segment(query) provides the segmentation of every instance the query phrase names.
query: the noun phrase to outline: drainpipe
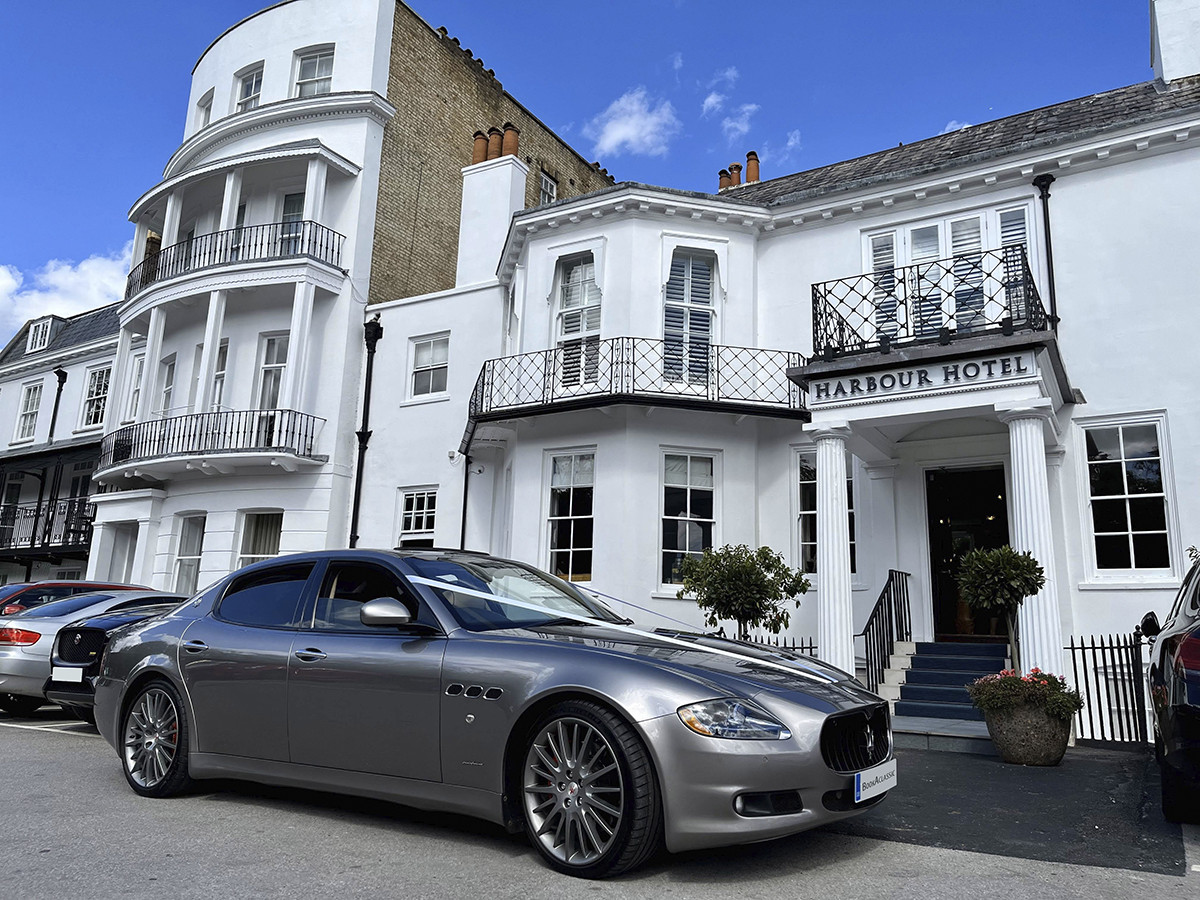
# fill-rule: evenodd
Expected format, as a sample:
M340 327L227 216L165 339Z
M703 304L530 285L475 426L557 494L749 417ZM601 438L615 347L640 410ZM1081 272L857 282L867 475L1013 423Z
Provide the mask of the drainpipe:
M465 536L467 524L467 507L471 458L469 455L463 455L464 467L463 487L462 496L462 507L460 527L460 550L465 550Z
M1033 179L1033 185L1038 188L1042 205L1044 229L1044 239L1046 251L1050 306L1049 317L1052 329L1057 334L1059 321L1057 307L1053 261L1050 212L1049 210L1050 186L1056 179L1052 174L1044 173Z
M379 321L378 312L372 319L364 324L364 338L367 354L364 391L362 426L356 433L358 440L358 461L355 482L350 528L349 547L356 548L359 536L358 532L364 464L368 445L372 433L369 429L374 360L377 344L383 335L383 328Z
M57 366L53 371L58 383L49 427L48 444L53 442L56 423L61 401L61 397L68 375L68 374L61 366Z

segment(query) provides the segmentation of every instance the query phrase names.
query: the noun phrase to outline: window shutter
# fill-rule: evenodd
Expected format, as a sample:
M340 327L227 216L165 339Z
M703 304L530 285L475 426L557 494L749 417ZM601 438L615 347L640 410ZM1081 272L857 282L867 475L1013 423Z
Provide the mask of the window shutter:
M1002 211L999 215L1002 246L1017 244L1023 244L1027 242L1027 229L1026 212L1024 208Z

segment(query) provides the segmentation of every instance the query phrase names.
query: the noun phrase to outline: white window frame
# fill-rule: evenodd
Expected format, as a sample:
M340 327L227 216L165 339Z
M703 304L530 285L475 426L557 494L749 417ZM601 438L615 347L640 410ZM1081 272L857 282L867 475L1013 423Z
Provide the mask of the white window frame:
M291 358L292 349L289 331L261 333L259 337L258 361L254 392L254 409L279 409L288 365ZM263 391L269 371L279 373L278 393L274 406L263 406ZM287 340L287 349L283 363L267 363L267 354L271 341Z
M409 352L408 397L410 401L423 401L446 398L449 394L450 340L451 334L448 330L435 333L410 337L409 342ZM417 392L416 378L419 373L433 372L439 369L444 369L446 374L446 386L440 390L433 390L433 374L430 375L430 391ZM444 362L436 363L432 360L432 351L438 341L446 341L446 357ZM417 362L420 345L430 344L431 360L429 365L419 367Z
M663 371L663 381L676 386L688 385L701 392L706 391L713 374L710 370L709 359L711 347L719 342L713 339L718 333L718 304L717 257L711 250L679 246L672 251L671 266L673 271L677 257L684 268L681 299L669 300L668 289L672 281L670 277L663 287L662 305ZM709 265L708 303L693 302L693 260L701 259ZM693 340L693 311L708 313L708 333L703 341ZM667 307L679 310L683 317L682 327L668 334L667 321Z
M142 353L132 356L130 364L129 388L123 425L136 420L143 385L146 354Z
M556 356L556 375L562 387L581 387L587 390L600 379L600 344L604 314L603 293L600 286L598 269L594 252L589 249L559 257L556 263L553 294L554 310L553 327ZM567 281L568 273L587 265L591 265L591 279L577 281ZM577 284L581 287L581 299L578 304L567 306L568 286ZM568 333L565 329L566 317L579 315L579 329ZM594 327L588 324L593 309L595 313ZM591 292L582 286L591 284Z
M438 511L437 505L438 495L438 485L418 485L398 488L397 526L396 530L397 538L396 543L397 549L406 546L405 541L426 540L436 543L435 536ZM426 504L418 511L415 507L411 512L408 508L408 500L422 498ZM427 503L431 497L433 501L432 509ZM417 524L419 518L421 528L411 527Z
M23 384L12 443L20 443L32 441L36 436L36 432L41 402L44 395L44 380Z
M662 592L678 591L680 583L662 581L664 556L668 551L663 546L663 529L665 519L666 460L668 456L685 456L689 458L689 490L691 489L690 480L691 458L707 458L712 460L713 478L713 518L709 520L712 524L711 546L718 549L723 543L721 533L722 517L722 451L709 449L677 447L660 447L658 467L658 517L656 521L656 534L655 577ZM681 516L670 518L682 520Z
M806 575L815 586L820 578L816 568L817 539L816 534L816 508L810 511L802 509L800 493L801 463L808 462L816 472L816 447L795 447L793 457L792 476L793 526L794 568ZM856 513L859 503L860 480L857 476L858 470L857 459L847 450L845 456L846 461L848 510L850 519L849 540L852 580L857 588L860 573L857 568L859 522ZM807 572L803 552L807 542L803 541L803 531L800 518L807 515L813 516L813 542L814 554L812 570Z
M542 559L546 560L546 571L554 573L552 537L555 522L573 522L584 519L590 519L592 524L592 542L590 547L575 547L573 543L564 551L569 553L572 563L566 576L558 576L577 584L591 584L595 574L595 550L596 532L595 525L596 481L596 464L597 448L593 446L547 450L545 456L543 487L544 511L543 515L544 533ZM578 457L590 456L592 461L592 511L586 516L573 515L553 516L553 476L555 459L572 459L572 484L563 486L572 488L588 486L574 483L574 462ZM591 570L587 579L577 579L573 577L575 552L585 551L591 554ZM564 552L562 547L558 552Z
M162 418L169 418L172 414L173 407L170 405L174 399L176 385L175 381L178 367L176 354L172 354L160 360L159 367L160 375L158 388L159 392L158 415Z
M206 127L211 123L215 89L211 87L197 102L195 122L195 131L199 131Z
M84 430L103 427L109 399L111 395L113 366L108 364L88 368L85 373L84 391L80 409L78 428ZM103 393L94 393L100 377L103 377ZM89 414L89 410L96 410L94 415Z
M333 67L336 56L335 45L330 44L303 48L295 51L294 58L292 86L292 98L324 96L332 92L332 77ZM327 56L330 60L328 75L315 74L307 78L303 77L303 67L308 60L317 60L317 72L319 72L320 59ZM310 84L319 85L322 81L327 83L324 90L316 90L309 94L303 94L304 86Z
M284 510L280 509L253 509L241 511L239 517L241 521L238 531L238 536L235 568L240 568L255 562L276 557L282 552L279 548L282 542ZM252 521L264 516L279 516L279 528L276 553L271 554L252 554L247 552L246 541Z
M27 353L39 351L46 348L50 342L52 319L48 317L33 322L30 326L27 338Z
M178 542L174 569L175 575L175 592L190 595L194 594L198 588L198 580L203 554L203 545L207 522L207 514L202 512L181 514L177 516L179 523ZM199 522L199 540L194 554L185 552L185 540L188 536L188 528ZM189 577L190 585L183 585L182 580L184 563L194 563L194 570Z
M545 205L557 201L558 184L558 180L544 170L541 170L539 180L539 205Z
M1073 420L1073 442L1076 458L1077 496L1084 567L1084 581L1077 586L1082 590L1121 589L1153 589L1178 588L1188 564L1179 534L1173 460L1167 414L1164 409L1140 412L1081 418ZM1170 567L1165 569L1100 569L1097 563L1094 526L1091 507L1090 480L1085 432L1092 429L1153 424L1157 429Z
M261 103L262 81L265 68L264 61L260 61L234 73L234 110L239 113L248 111L258 107ZM243 93L246 81L255 77L257 76L257 89L254 93L247 95Z
M229 339L222 339L219 344L214 364L210 409L211 412L219 412L226 408L223 404L225 385L227 377Z

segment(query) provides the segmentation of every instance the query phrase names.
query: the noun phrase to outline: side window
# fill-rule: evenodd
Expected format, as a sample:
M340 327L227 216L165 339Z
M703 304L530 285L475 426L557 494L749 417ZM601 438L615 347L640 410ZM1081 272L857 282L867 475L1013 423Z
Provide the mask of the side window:
M311 627L315 630L380 633L380 629L362 624L360 620L360 610L363 603L381 597L390 597L404 602L415 615L420 606L393 574L379 567L357 563L336 563L330 563L318 595Z
M292 628L298 625L300 603L305 585L313 567L309 564L278 567L252 573L232 582L216 610L217 617L224 621L236 624L265 627Z

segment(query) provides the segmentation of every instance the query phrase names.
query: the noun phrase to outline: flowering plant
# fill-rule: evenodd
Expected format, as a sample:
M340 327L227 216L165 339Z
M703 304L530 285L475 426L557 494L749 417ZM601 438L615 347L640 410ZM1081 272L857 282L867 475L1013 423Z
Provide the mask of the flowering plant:
M1045 673L1035 666L1027 675L1020 675L1016 670L1004 670L997 674L983 676L966 687L975 707L986 712L1010 710L1024 705L1031 705L1041 709L1054 718L1068 721L1084 704L1078 691L1068 685L1063 677Z

